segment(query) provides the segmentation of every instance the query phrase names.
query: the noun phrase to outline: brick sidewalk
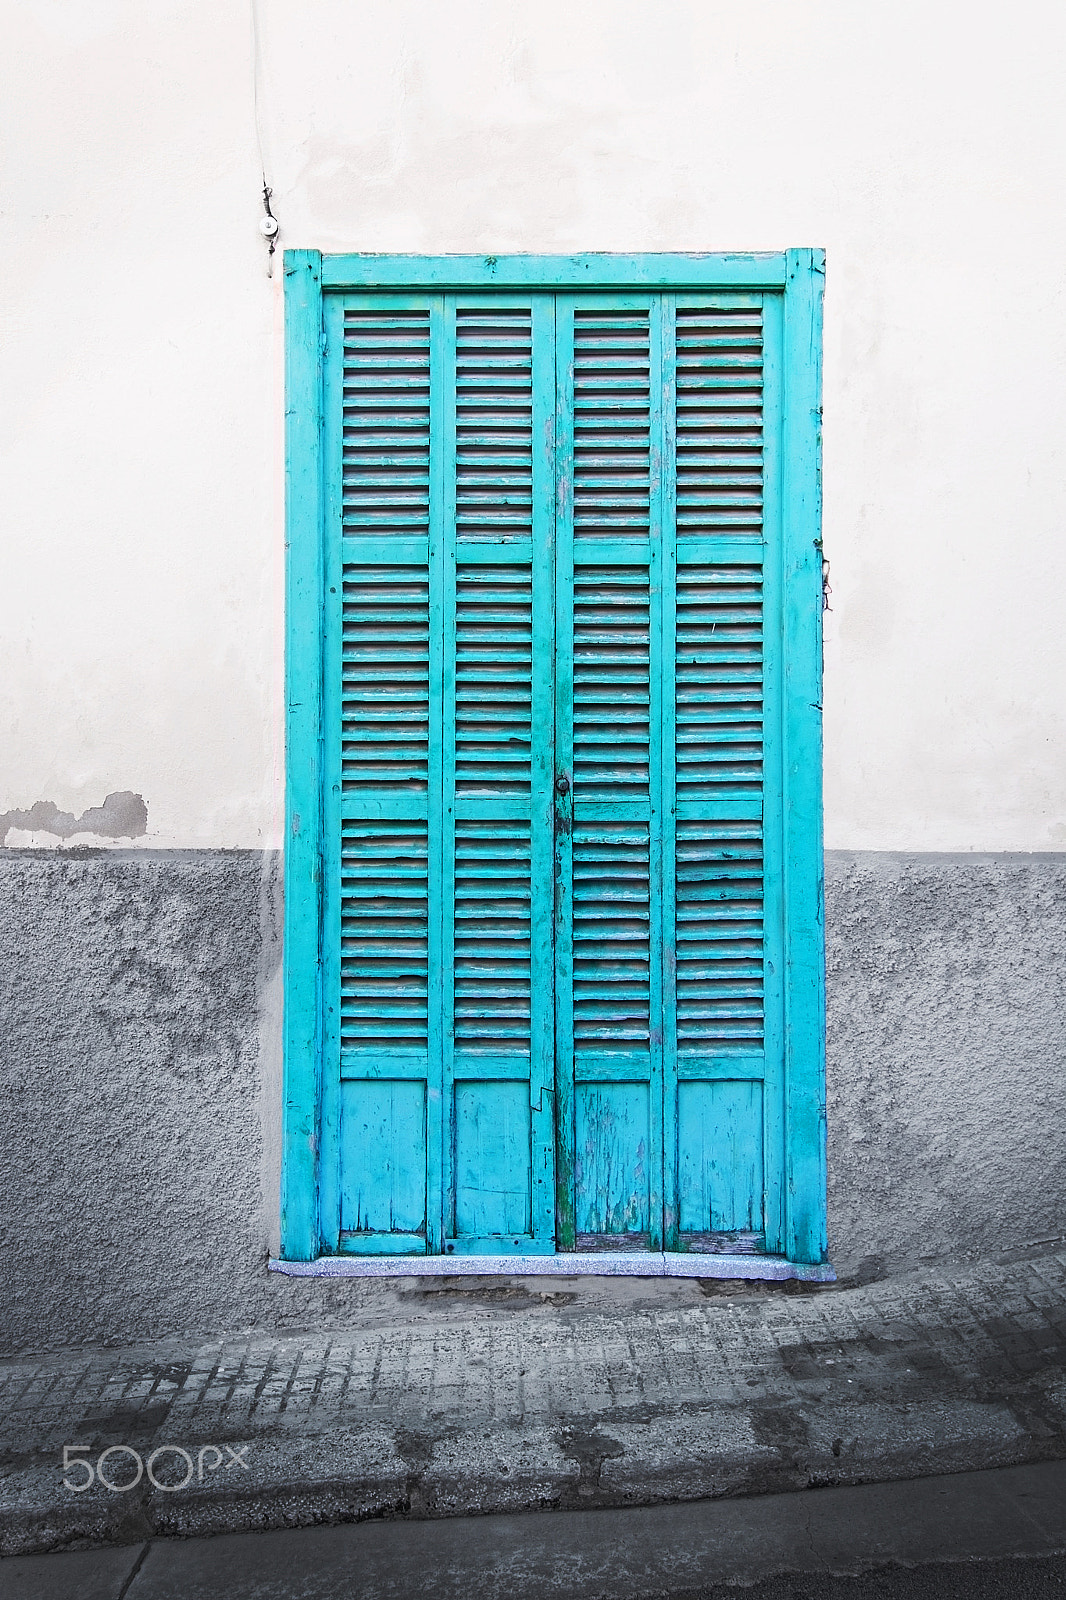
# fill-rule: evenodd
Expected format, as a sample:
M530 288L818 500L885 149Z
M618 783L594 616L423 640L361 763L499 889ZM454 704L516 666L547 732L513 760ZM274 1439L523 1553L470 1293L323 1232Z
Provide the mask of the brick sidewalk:
M80 1350L0 1361L0 1550L9 1553L99 1542L397 1516L639 1504L918 1476L1066 1456L1066 1251L1035 1259L916 1274L866 1286L765 1285L675 1280L412 1280L387 1287L344 1327L324 1336L246 1334L133 1348ZM94 1469L104 1449L129 1446L104 1460L104 1474L120 1485L162 1445L182 1447L193 1466L184 1488L153 1487L146 1472L131 1490L63 1488L63 1446L78 1445ZM157 1456L152 1469L161 1486L190 1472L172 1449Z

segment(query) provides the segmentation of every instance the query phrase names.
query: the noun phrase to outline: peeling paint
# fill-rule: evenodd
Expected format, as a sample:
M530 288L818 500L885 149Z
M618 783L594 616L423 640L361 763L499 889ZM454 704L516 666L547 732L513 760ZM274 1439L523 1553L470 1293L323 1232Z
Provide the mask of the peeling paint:
M40 800L25 810L14 809L0 815L0 845L6 845L9 832L14 829L52 834L62 839L78 834L89 833L108 838L135 838L145 836L147 829L147 806L142 796L130 791L117 791L108 794L101 806L87 808L78 818L73 813L60 811L53 801Z

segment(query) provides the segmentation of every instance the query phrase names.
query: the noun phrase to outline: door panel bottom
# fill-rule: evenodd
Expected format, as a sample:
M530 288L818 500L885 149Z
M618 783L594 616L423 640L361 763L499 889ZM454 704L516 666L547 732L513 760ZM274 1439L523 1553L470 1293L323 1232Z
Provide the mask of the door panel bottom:
M614 1233L577 1233L576 1238L576 1253L645 1253L652 1252L656 1249L649 1232Z
M341 1231L339 1238L340 1253L362 1255L426 1255L427 1240L424 1234L353 1232Z
M684 1232L679 1237L680 1248L683 1252L700 1254L757 1255L765 1254L765 1236L761 1233L735 1231L731 1232Z
M444 1251L445 1256L457 1256L547 1255L556 1253L554 1240L542 1241L527 1235L516 1234L509 1236L488 1235L479 1237L467 1236L445 1240Z

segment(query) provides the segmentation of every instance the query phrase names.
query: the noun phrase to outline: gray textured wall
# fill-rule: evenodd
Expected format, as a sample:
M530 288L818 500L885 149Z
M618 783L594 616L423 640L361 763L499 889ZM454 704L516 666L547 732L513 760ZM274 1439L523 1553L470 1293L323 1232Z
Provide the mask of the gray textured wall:
M266 1059L260 1060L260 1035L271 1036L271 1019L259 1012L280 954L274 902L279 900L275 857L253 852L25 851L0 851L0 1039L8 1088L0 1144L3 1274L0 1284L0 1327L8 1344L137 1338L173 1329L250 1321L260 1305L267 1246L261 1094Z
M275 1229L280 1096L279 892L276 857L249 852L29 851L0 851L0 1037L7 1088L0 1137L0 1347L143 1340L175 1332L328 1323L377 1290L375 1285L280 1279L264 1270ZM1066 1233L1066 856L904 856L833 853L827 859L829 1006L829 1168L831 1252L839 1271L867 1276L933 1258L1008 1250Z
M923 1259L994 1253L1066 1234L1066 854L951 855L831 852L826 857L828 1154L830 1247L838 1271L894 1269Z

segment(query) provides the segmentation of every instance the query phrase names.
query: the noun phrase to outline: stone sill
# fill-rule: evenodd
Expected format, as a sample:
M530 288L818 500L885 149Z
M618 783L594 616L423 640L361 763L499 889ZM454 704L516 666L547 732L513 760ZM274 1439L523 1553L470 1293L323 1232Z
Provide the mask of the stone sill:
M566 1277L583 1276L621 1276L645 1278L711 1278L759 1281L783 1281L836 1282L836 1273L830 1264L796 1264L781 1257L718 1254L599 1252L528 1255L366 1256L329 1256L306 1262L269 1259L268 1270L292 1277L329 1278L376 1278L450 1276Z

